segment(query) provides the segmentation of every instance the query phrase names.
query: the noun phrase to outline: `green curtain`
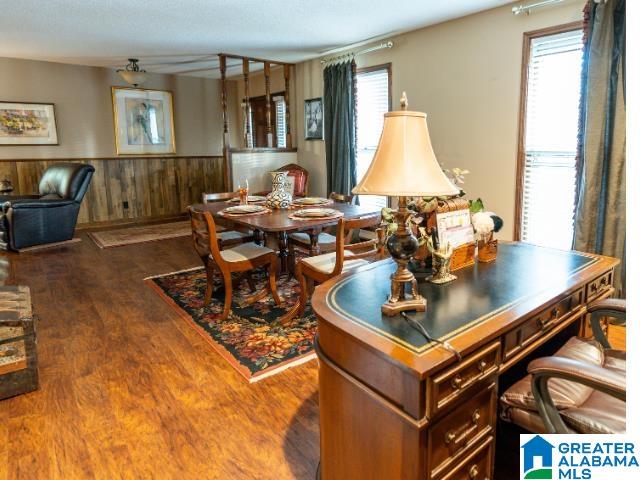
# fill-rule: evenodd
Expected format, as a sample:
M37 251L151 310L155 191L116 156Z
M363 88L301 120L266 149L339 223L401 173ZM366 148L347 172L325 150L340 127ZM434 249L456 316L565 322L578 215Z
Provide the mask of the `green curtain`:
M344 62L327 66L324 70L324 105L325 143L327 174L327 194L334 192L345 194L351 194L351 190L356 184L356 132L355 109L355 60Z
M626 140L625 101L625 0L610 0L598 3L590 0L585 8L585 52L582 76L582 90L577 162L578 172L577 206L575 222L574 249L620 258L622 263L614 280L618 295L625 297L625 248L626 236L625 169L626 159L625 144Z

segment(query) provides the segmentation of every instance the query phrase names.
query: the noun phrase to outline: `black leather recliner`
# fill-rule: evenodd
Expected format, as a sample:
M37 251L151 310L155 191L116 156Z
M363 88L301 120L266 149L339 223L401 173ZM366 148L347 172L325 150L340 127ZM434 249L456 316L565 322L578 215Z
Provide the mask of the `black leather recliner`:
M81 202L89 186L95 167L80 163L56 163L46 169L40 181L38 195L0 196L3 214L0 223L0 247L7 249L16 250L32 246L69 240L73 237Z

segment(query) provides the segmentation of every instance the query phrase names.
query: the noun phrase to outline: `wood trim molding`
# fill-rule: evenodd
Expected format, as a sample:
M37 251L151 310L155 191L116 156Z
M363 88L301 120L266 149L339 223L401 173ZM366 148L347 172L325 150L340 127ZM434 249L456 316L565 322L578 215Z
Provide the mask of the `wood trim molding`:
M223 154L215 155L189 155L161 154L163 155L127 156L99 157L60 157L52 158L48 157L38 158L8 158L4 159L0 158L0 163L5 162L79 162L102 161L141 160L172 159L183 158L187 159L194 158L202 158L219 159L223 157Z
M569 23L528 32L524 32L523 36L521 78L519 110L518 125L516 171L516 187L515 210L514 229L513 236L516 241L521 240L521 227L523 204L522 198L524 193L524 179L525 151L524 140L526 125L526 110L528 78L528 66L530 58L530 48L532 39L538 38L544 36L575 30L582 29L582 21L577 21Z

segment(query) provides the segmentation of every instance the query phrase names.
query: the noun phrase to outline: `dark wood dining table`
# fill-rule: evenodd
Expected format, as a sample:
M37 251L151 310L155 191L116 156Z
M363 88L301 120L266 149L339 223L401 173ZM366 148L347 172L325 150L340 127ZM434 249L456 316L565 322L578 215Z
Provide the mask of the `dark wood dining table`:
M308 233L310 237L310 249L313 255L319 254L318 237L324 228L337 224L339 218L308 220L295 220L288 217L299 207L286 209L274 209L267 213L229 216L220 214L221 211L234 204L227 202L215 202L211 203L192 205L197 209L207 210L213 215L216 222L227 226L236 225L253 230L256 242L260 242L263 234L271 234L277 236L278 242L279 255L281 262L281 272L287 271L288 267L287 259L288 253L288 233L300 231ZM380 209L340 203L334 203L329 205L323 205L322 208L331 208L342 212L345 219L350 219L377 213L380 214ZM311 206L300 207L301 208L310 208Z

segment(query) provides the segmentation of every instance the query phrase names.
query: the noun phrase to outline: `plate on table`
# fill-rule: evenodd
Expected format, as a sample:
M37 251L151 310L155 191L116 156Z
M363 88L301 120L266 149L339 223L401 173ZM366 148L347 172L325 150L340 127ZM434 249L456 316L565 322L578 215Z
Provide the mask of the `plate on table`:
M329 217L333 217L341 214L342 213L334 209L326 208L309 208L305 209L301 209L292 214L296 217L306 219L324 218Z
M332 203L332 200L326 198L318 197L304 197L293 200L292 204L295 205L305 206L312 205L326 205Z
M233 206L225 208L221 213L236 215L244 214L261 213L268 210L266 207L259 205L236 205L238 206Z
M255 203L267 201L265 196L251 196L251 195L247 197L247 201L250 203ZM229 202L236 203L237 203L241 200L238 198L234 198L229 200Z

